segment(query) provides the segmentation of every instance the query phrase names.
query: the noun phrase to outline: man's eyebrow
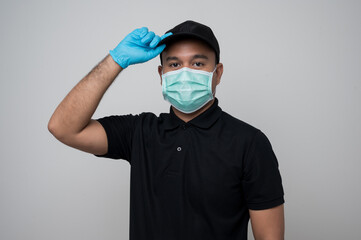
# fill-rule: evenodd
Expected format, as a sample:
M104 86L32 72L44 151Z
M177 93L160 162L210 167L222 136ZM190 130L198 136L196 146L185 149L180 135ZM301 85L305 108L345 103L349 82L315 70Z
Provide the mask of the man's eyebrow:
M197 54L193 56L192 59L193 60L199 58L206 59L206 60L210 59L205 55L201 54ZM166 61L175 60L179 60L179 58L175 56L170 56L166 58Z
M176 57L174 56L170 56L166 58L166 61L175 60L180 60Z
M209 58L205 55L201 54L197 54L193 56L192 59L193 60L199 58L205 59L208 60Z

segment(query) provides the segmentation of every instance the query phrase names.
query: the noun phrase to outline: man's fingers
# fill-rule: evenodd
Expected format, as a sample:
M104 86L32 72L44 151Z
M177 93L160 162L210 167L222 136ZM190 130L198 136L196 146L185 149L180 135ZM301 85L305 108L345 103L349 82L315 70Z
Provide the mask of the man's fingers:
M155 36L149 45L149 47L153 48L156 47L161 40L161 38L157 35L155 35Z
M173 34L174 33L169 32L169 33L163 35L162 37L156 36L151 43L150 46L150 47L154 48L153 47L157 46L158 43L165 38Z
M167 37L173 34L174 33L170 32L168 33L167 33L162 36L161 35L161 40L162 40Z
M141 40L142 43L147 45L148 44L152 41L155 35L155 33L151 31L147 33Z
M140 27L142 28L138 28L134 30L133 31L131 34L135 34L135 35L139 36L140 40L141 39L148 33L148 28L146 27Z
M155 57L161 53L164 49L166 47L165 44L163 44L159 46L154 49L153 49L148 52L150 59L154 58Z

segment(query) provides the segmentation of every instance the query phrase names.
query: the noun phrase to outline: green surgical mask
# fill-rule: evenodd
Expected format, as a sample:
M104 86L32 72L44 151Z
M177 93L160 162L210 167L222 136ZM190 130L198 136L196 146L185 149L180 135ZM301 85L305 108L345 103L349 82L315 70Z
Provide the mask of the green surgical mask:
M214 98L212 91L212 80L213 74L216 68L211 72L199 70L192 69L185 67L178 70L168 72L162 75L162 91L164 99L170 103L174 107L180 111L184 113L191 113L197 111Z

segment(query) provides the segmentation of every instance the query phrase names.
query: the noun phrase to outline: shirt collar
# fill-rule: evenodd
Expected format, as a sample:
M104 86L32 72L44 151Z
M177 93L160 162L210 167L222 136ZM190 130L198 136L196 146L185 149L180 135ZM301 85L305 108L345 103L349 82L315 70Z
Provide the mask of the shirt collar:
M200 128L204 128L206 129L212 126L220 116L222 112L222 110L218 105L218 100L216 97L212 105L205 111L199 115L188 122L186 123L175 114L172 108L172 106L170 106L170 111L168 115L165 119L165 128L168 129L172 129L178 127L182 125L193 125Z

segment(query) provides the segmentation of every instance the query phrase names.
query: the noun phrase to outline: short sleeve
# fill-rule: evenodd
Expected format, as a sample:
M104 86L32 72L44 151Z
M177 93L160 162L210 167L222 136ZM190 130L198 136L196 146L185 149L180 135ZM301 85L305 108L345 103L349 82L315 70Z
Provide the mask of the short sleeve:
M262 131L258 130L254 136L247 153L244 163L242 184L246 201L249 209L254 210L259 210L271 208L280 205L284 203L284 194L281 177L278 166L278 162L270 142L266 136Z
M95 156L100 157L116 159L122 159L126 160L130 163L131 156L132 142L133 136L139 119L139 115L127 114L129 115L117 115L107 116L102 118L96 119L103 127L106 133L108 142L108 150L106 154L100 155L94 154Z

